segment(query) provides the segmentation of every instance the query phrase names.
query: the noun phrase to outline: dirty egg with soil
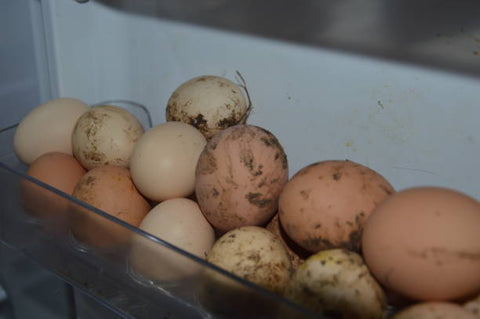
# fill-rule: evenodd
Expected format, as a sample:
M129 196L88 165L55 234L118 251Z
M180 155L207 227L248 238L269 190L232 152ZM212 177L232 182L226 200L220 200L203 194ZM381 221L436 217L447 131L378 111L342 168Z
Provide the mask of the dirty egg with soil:
M194 126L201 131L204 136L208 139L220 131L234 125L247 123L246 122L250 109L250 102L243 92L243 88L229 80L219 76L206 75L193 78L180 85L171 95L168 101L166 112L166 117L167 121L180 121Z
M71 137L72 141L73 154L87 170L103 165L114 165L128 167L133 148L137 140L142 136L144 129L136 117L128 111L120 107L109 105L103 105L92 108L78 119Z
M290 278L291 274L291 263L286 250L280 241L274 234L262 227L254 226L245 226L229 231L217 240L210 251L207 256L207 261L251 282L277 293L281 294Z
M284 296L316 312L332 318L347 319L353 318L362 319L382 319L387 306L387 300L384 291L371 274L360 255L345 249L333 249L322 251L310 256L296 271L287 285Z
M327 160L306 166L295 174L287 183L281 193L279 200L279 219L287 235L300 246L311 252L316 252L323 249L344 248L359 252L362 231L365 220L374 208L387 197L394 193L394 189L387 180L375 171L367 167L349 160Z
M288 178L288 165L286 155L278 140L271 132L253 125L236 125L217 134L209 141L200 155L196 169L195 191L197 199L203 213L216 230L221 233L243 226L256 225L264 225L276 212L278 205L278 197Z

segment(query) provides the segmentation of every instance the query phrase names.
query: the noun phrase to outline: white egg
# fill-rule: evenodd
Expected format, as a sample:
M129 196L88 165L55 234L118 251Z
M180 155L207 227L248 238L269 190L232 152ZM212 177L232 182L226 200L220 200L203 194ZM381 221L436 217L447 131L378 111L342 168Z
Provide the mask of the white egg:
M187 197L193 193L195 184L195 171L198 159L206 143L205 137L193 126L180 122L167 122L156 126L145 132L143 136L138 140L133 150L130 166L133 181L141 193L152 200L160 202L167 199L179 197Z

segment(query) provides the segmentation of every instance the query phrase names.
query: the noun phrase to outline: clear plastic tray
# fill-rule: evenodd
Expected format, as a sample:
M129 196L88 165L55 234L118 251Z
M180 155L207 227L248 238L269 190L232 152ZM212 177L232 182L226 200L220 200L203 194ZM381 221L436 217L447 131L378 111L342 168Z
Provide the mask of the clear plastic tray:
M262 288L234 276L166 242L82 202L39 181L26 175L27 167L18 160L13 151L13 138L16 126L0 130L0 216L0 241L4 244L20 251L34 261L52 272L81 291L88 293L114 313L127 318L310 318L318 317L304 309ZM75 214L83 214L101 219L110 227L121 229L128 236L149 245L165 247L180 258L184 258L198 267L198 272L183 279L170 282L157 282L144 278L129 267L129 246L113 251L109 251L85 246L76 241L70 230L70 222ZM38 218L31 214L32 205L26 205L22 199L24 187L33 187L47 196L56 200L57 207L61 207L61 213L47 218ZM129 109L148 127L152 125L148 111L140 105L126 101L107 101L99 104L115 104ZM168 261L158 259L158 263L164 263Z

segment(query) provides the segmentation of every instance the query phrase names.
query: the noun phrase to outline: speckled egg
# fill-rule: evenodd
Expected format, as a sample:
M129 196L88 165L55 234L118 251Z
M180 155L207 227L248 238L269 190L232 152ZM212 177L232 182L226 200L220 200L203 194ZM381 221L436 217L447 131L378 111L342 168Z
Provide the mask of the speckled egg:
M358 252L360 248L360 241L365 220L376 206L389 196L394 193L394 189L386 179L374 170L355 162L347 160L327 160L310 165L297 172L288 182L282 190L279 200L279 215L280 221L288 236L299 245L311 252L316 252L323 249L344 248Z
M117 106L109 105L100 105L92 108L78 119L71 136L73 153L83 166L88 169L104 165L111 165L129 167L131 154L136 142L142 135L144 130L141 124L135 116L125 109Z
M288 164L286 155L280 143L272 133L262 128L251 125L237 125L220 132L210 139L200 155L196 169L195 191L197 199L203 213L220 234L242 226L263 225L276 213L278 205L278 197L288 178Z

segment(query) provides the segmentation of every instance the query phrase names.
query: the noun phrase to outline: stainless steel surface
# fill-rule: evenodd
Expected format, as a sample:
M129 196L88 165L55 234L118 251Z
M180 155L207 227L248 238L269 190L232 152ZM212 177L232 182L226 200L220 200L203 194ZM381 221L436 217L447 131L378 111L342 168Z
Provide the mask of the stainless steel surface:
M244 0L180 0L172 1L150 0L95 0L104 5L128 12L176 20L271 38L285 40L309 45L334 48L368 55L476 75L480 75L480 2L472 0L455 1L451 0L398 1L388 0L344 0L340 1L320 0L266 0L262 1Z

